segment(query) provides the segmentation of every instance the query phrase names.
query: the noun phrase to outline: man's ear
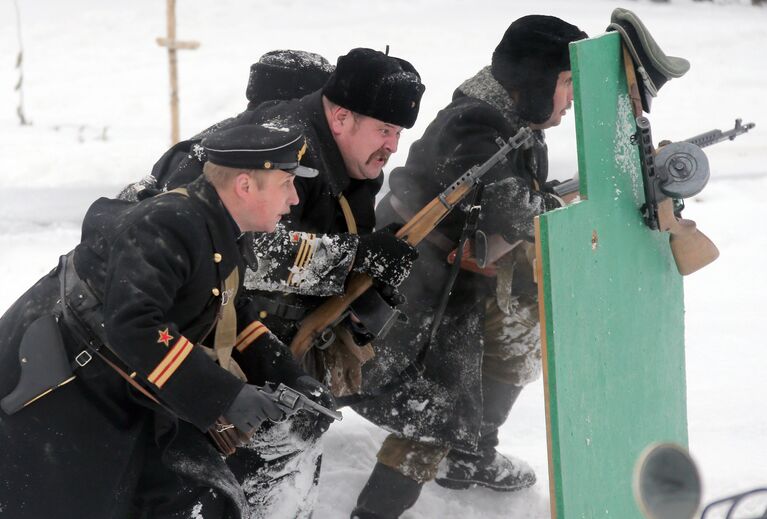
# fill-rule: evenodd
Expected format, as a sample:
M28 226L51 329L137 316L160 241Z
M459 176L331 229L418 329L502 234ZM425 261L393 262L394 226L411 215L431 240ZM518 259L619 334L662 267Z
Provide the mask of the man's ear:
M352 120L352 114L350 110L339 106L334 106L330 112L330 127L331 131L335 136L342 132L345 125L349 124Z
M235 194L240 198L246 197L255 187L254 181L247 172L242 172L236 176L233 183L234 185Z

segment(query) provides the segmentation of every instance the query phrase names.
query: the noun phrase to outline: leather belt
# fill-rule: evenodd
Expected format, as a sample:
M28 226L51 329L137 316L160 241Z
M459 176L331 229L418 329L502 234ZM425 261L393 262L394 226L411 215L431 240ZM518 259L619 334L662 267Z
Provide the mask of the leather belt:
M296 321L301 320L307 313L309 309L305 307L297 305L293 305L259 296L252 296L252 304L259 310L267 312L267 313L287 320Z

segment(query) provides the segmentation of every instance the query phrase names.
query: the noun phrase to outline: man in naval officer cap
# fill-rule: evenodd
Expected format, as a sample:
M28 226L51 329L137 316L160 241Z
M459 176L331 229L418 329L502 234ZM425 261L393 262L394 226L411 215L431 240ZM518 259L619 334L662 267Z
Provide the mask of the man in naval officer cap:
M332 409L334 401L322 384L307 375L292 359L289 349L246 311L240 311L244 265L238 242L244 231L272 231L282 215L299 201L293 183L296 176L311 177L318 173L299 164L306 145L301 130L244 125L210 135L204 142L209 158L203 175L182 189L136 203L101 198L92 205L84 220L82 242L29 290L0 319L0 464L11 468L0 487L0 505L9 517L180 517L195 513L210 519L253 516L241 487L206 434L216 423L228 422L244 433L253 433L265 422L284 419L283 411L259 388L268 381L287 384Z
M185 185L201 175L208 151L202 141L220 130L256 123L277 129L287 126L301 127L309 146L299 162L320 171L316 178L296 178L295 185L300 199L275 233L250 233L242 238L247 267L245 284L254 311L281 340L290 343L304 317L321 303L323 297L342 293L348 273L356 271L370 275L391 304L400 300L392 290L408 275L417 253L410 245L386 230L375 232L375 197L383 184L382 170L391 155L397 151L401 131L414 126L425 88L416 69L407 61L370 48L357 48L338 58L335 68L319 55L298 51L276 51L268 53L252 67L247 93L249 104L246 111L218 123L168 150L153 167L151 175L125 189L119 198L134 200L158 189L165 190ZM293 419L291 436L302 436L301 443L287 437L283 450L275 451L271 460L264 460L254 444L252 457L243 448L228 460L249 492L248 500L262 502L262 516L269 517L271 504L278 505L283 514L301 518L310 515L316 495L317 479L305 481L304 475L308 470L317 474L321 450L316 440L321 428L299 426ZM318 379L328 372L345 374L342 383L359 381L360 371L357 345L351 348L350 364L333 369L319 362ZM308 497L295 500L295 510L286 513L279 486Z
M242 249L248 265L245 282L252 309L277 336L288 344L299 328L302 319L321 303L323 297L341 293L350 271L367 273L392 302L396 302L390 291L408 275L417 253L408 243L385 231L375 232L375 198L383 183L382 171L390 156L397 151L401 132L415 124L424 87L415 68L407 61L370 48L357 48L338 58L335 68L322 66L316 56L270 53L268 69L258 66L247 96L252 102L267 85L282 98L281 79L286 78L282 65L301 63L299 68L320 63L320 76L329 73L325 82L299 99L257 100L238 116L218 123L183 144L189 152L179 161L177 148L167 151L153 169L157 180L163 179L162 187L172 188L199 177L206 156L211 153L210 133L254 123L277 129L295 125L303 130L309 144L300 162L319 171L317 178L296 178L295 185L300 199L275 233L255 233L244 236ZM264 459L258 435L249 446L226 460L243 484L249 500L261 503L261 517L275 517L278 505L283 516L309 517L315 500L317 479L305 478L305 473L319 474L321 424L305 424L301 417L270 429L273 438L279 429L285 429L280 448L270 443L270 459ZM360 370L356 356L349 365L332 371L358 378ZM295 507L287 512L280 488L307 497L293 500ZM326 364L318 366L318 379L331 371ZM207 156L209 164L222 158ZM361 351L355 344L351 352Z

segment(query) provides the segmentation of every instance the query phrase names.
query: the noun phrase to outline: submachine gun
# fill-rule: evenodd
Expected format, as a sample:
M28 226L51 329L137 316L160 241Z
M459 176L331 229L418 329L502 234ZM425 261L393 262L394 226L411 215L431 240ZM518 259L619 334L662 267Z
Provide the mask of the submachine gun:
M507 141L500 138L496 141L500 149L486 161L469 169L407 222L395 235L416 247L474 188L484 174L498 164L506 162L506 155L512 150L528 145L532 140L532 130L526 127L521 129ZM302 321L301 326L290 345L294 358L302 360L309 349L322 341L323 334L327 335L326 331L341 320L350 305L372 287L374 281L368 275L354 272L349 278L344 294L330 297Z
M681 218L681 212L684 207L683 199L698 194L708 182L710 175L707 158L701 148L734 139L754 128L756 123L742 124L742 119L736 119L734 127L726 131L715 129L679 142L661 141L657 150L653 146L649 119L640 115L636 120L637 132L632 138L632 143L639 146L645 198L646 202L641 207L644 223L653 230L669 232L671 248L680 274L687 275L701 268L718 257L718 251L713 243L696 228L695 222ZM512 250L519 242L509 244L496 235L491 235L484 244L473 242L464 261L465 268L487 275L495 275L495 262ZM579 191L579 177L575 177L561 182L553 181L550 186L552 191L567 203L575 199Z
M655 151L652 144L650 122L646 117L641 116L636 118L637 132L636 139L639 141L646 203L642 208L645 223L654 230L661 228L658 212L658 204L666 198L680 200L698 194L708 182L710 175L707 158L701 148L727 140L731 140L755 127L755 123L742 124L742 119L736 119L734 128L725 132L715 129L679 142L661 141L659 150Z
M652 185L645 185L646 199L658 201L658 190L665 196L678 199L691 197L702 190L710 177L707 158L699 149L729 140L731 141L755 127L755 123L742 124L742 119L736 119L734 127L726 131L715 129L679 142L661 141L656 154L653 158L650 124L646 117L637 118L637 126L640 136L634 137L634 144L641 136L643 147L641 151L644 160L646 160L648 178ZM579 190L579 181L577 176L558 183L552 187L554 193L563 198ZM658 230L657 212L650 207L643 207L642 211L648 226Z
M670 233L670 245L679 273L685 275L692 273L715 260L720 253L712 241L696 228L695 222L681 218L681 212L684 207L683 199L696 195L705 187L710 177L708 160L701 148L727 140L731 140L755 127L754 123L742 124L742 119L736 119L734 128L725 132L715 129L679 142L662 141L657 151L653 146L650 123L646 117L639 115L636 119L637 132L634 138L639 148L645 198L645 202L641 208L644 223L651 229Z

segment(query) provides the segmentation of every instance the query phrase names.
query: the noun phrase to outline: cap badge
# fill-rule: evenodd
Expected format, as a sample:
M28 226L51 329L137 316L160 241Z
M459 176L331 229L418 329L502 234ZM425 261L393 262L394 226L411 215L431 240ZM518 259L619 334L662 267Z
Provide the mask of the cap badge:
M298 162L300 162L307 149L307 142L305 137L304 139L303 146L298 150L297 159Z

